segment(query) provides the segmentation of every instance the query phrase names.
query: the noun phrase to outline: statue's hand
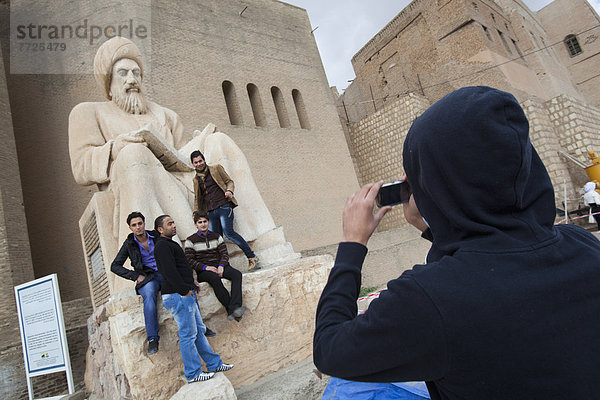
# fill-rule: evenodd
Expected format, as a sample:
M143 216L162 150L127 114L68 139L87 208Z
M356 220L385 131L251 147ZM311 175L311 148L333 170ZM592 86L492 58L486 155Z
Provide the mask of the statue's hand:
M126 145L133 143L138 143L146 145L143 138L139 132L140 131L130 132L121 134L115 139L111 150L111 156L114 161L119 153Z

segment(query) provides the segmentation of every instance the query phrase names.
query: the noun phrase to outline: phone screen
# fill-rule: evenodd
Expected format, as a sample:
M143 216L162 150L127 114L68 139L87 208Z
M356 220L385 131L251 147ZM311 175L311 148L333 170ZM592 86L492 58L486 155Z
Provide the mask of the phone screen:
M382 185L378 193L376 201L378 207L389 206L408 202L410 197L411 193L410 187L407 181L397 181Z

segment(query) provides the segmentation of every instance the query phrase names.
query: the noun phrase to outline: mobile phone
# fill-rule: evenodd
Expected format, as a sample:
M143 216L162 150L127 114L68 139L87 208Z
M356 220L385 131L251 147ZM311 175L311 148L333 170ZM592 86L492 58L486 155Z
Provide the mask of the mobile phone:
M411 194L411 190L408 181L394 181L396 182L387 183L381 186L376 199L376 203L378 207L391 206L398 204L405 203L409 201Z

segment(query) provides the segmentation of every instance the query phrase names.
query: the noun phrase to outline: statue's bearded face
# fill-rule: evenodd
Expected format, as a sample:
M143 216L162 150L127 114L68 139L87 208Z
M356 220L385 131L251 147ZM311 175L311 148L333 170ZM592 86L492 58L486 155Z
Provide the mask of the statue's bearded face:
M122 109L127 113L136 114L144 114L147 110L147 104L142 89L142 82L141 71L138 64L133 59L119 59L113 66L110 87L110 95L113 101Z

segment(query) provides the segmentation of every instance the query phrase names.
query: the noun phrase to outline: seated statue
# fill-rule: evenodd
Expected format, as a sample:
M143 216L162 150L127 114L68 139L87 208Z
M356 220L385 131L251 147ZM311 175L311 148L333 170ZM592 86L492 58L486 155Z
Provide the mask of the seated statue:
M131 41L122 37L114 37L100 46L94 59L94 76L108 101L101 102L83 102L74 107L69 116L69 150L73 175L78 185L96 185L100 191L105 191L114 202L113 215L99 217L112 237L108 238L116 247L128 237L129 229L122 222L129 213L135 210L151 218L168 213L176 222L178 227L176 239L181 242L197 231L191 219L194 196L192 185L194 173L189 160L190 154L198 149L205 153L209 163L220 163L236 183L236 196L241 203L236 212L235 228L249 241L262 239L258 250L278 247L279 252L270 251L271 257L284 257L294 252L277 229L252 177L247 159L233 140L210 123L202 132L195 130L191 141L186 139L180 118L175 112L146 99L143 83L144 71L140 49ZM117 292L123 289L117 281L109 285ZM105 254L109 260L115 254Z
M94 75L108 101L102 102L84 102L74 107L69 116L69 149L73 174L77 183L81 185L98 185L99 189L112 191L115 201L115 209L113 217L113 234L117 240L123 240L127 234L127 227L118 222L132 210L137 210L151 218L168 212L178 222L180 238L184 239L195 231L190 218L192 211L190 204L192 194L183 172L192 169L176 149L182 149L186 143L180 118L175 112L146 99L143 84L143 65L140 51L134 43L124 37L114 37L100 46L94 60ZM190 148L196 147L193 140L189 144Z

